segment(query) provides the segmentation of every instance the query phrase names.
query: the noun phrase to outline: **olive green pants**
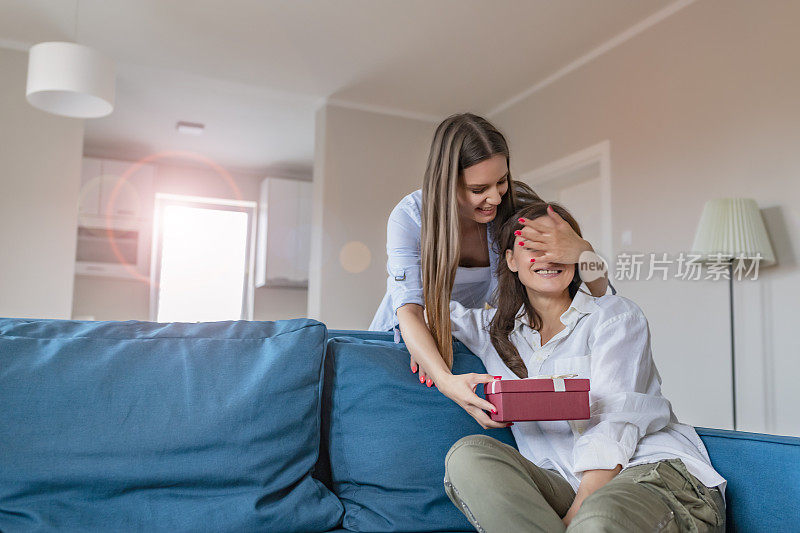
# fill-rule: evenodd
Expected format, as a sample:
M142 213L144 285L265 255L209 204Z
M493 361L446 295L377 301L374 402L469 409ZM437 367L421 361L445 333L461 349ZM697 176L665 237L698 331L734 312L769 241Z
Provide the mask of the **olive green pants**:
M526 459L514 448L485 435L472 435L461 439L452 446L445 459L445 489L448 496L479 532L497 533L536 532L692 532L725 532L725 514L724 503L718 489L706 487L690 474L680 459L672 459L626 468L585 500L567 529L561 520L572 504L575 494L570 484L557 472L538 467Z

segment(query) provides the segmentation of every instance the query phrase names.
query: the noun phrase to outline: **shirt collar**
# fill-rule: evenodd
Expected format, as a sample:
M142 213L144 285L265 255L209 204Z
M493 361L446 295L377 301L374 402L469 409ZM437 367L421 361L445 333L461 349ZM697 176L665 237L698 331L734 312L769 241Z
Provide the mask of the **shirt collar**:
M578 290L569 307L560 317L561 322L565 325L573 324L580 318L599 309L594 297L582 290ZM524 303L520 308L515 316L515 329L519 329L523 326L530 326Z

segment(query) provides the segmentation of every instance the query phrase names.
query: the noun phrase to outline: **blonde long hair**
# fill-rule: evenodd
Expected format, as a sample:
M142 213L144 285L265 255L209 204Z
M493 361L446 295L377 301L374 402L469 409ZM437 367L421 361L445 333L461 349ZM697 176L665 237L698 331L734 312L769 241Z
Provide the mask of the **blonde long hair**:
M526 200L541 200L530 188L521 183L515 184L511 177L508 145L505 138L493 125L483 118L469 113L451 115L437 127L431 146L422 188L421 270L425 310L428 327L447 366L452 369L453 358L449 302L460 257L460 224L457 193L465 169L498 154L504 155L509 166L508 191L502 198L495 219L491 223L502 223L516 211L517 196L524 196Z

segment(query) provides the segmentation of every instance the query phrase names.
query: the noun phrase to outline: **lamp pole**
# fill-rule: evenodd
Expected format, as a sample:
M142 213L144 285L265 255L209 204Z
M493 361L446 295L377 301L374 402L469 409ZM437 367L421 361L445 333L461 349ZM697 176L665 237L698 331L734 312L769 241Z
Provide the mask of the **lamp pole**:
M734 307L733 288L733 259L730 260L729 267L729 291L730 311L731 359L732 381L732 394L733 416L733 429L737 431L737 418L736 395L736 382L735 359Z

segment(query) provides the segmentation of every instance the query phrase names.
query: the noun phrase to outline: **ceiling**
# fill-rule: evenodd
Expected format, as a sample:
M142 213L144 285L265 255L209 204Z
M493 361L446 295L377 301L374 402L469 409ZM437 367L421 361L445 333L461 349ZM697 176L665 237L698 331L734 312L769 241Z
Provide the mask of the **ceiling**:
M310 174L313 157L315 110L326 101L391 111L434 121L461 110L485 115L656 12L688 1L682 0L421 0L0 0L0 45L25 50L36 42L71 39L98 49L115 59L118 73L116 110L107 117L86 121L85 153L100 156L133 158L164 150L195 150L231 168L261 172L279 168L291 173ZM181 135L174 130L178 120L205 123L206 131L200 138Z

